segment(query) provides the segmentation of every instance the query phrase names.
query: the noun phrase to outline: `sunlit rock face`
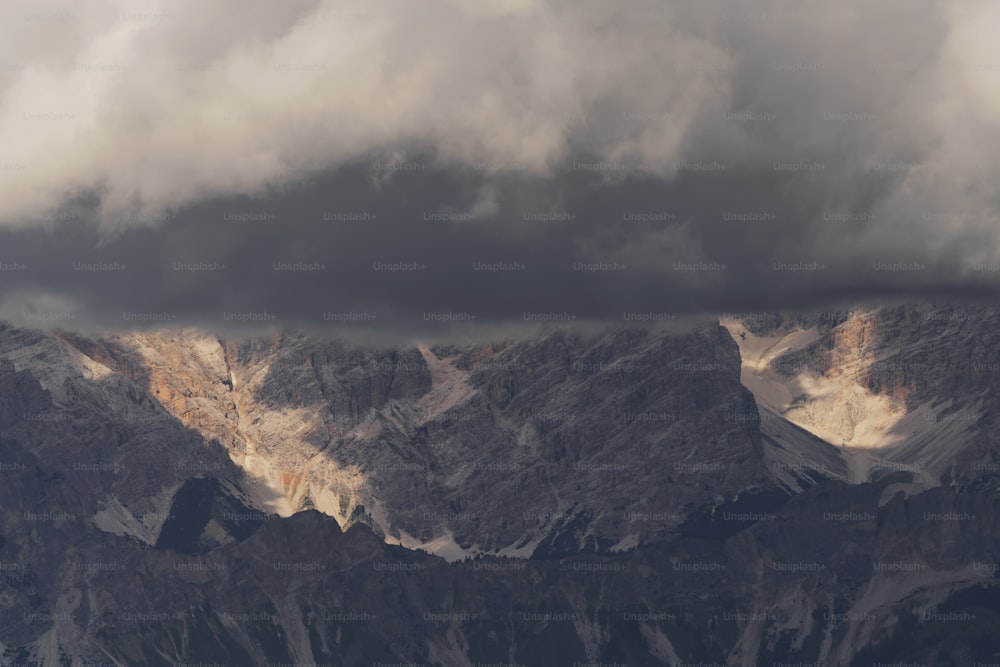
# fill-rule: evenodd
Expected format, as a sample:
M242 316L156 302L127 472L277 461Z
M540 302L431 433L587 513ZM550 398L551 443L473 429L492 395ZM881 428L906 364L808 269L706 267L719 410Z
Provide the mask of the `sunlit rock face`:
M457 346L374 349L297 334L238 340L191 330L168 330L97 337L38 333L26 347L25 332L10 329L4 342L16 366L47 380L54 403L80 414L73 429L94 429L141 404L158 417L134 423L142 438L161 431L194 444L189 447L159 445L154 449L170 459L143 473L151 495L169 500L186 478L210 475L225 480L235 497L258 511L284 516L316 508L346 527L361 520L390 542L422 548L453 558L486 551L526 557L536 553L618 550L670 537L694 510L727 502L743 491L764 492L777 486L766 468L753 398L740 383L738 349L724 329L709 322L694 330L670 332L637 329L585 334L554 330L529 339ZM141 531L126 518L140 497L110 494L98 522L106 528L154 540L160 525L152 523ZM87 425L83 405L104 416ZM121 451L115 456L150 456Z
M451 665L499 662L662 664L716 661L720 664L914 662L929 654L953 663L992 655L1000 531L994 433L997 317L985 311L914 307L715 321L675 330L544 331L533 337L484 343L376 348L291 333L262 338L228 339L194 329L91 335L0 328L0 623L3 664L175 664L351 664L380 661Z
M912 474L914 482L927 487L949 481L974 481L995 464L995 426L1000 404L993 387L1000 376L1000 317L990 309L922 306L883 307L801 315L758 314L745 320L723 321L741 348L744 384L751 389L762 412L776 415L842 449L853 481L859 482L881 474L904 471Z

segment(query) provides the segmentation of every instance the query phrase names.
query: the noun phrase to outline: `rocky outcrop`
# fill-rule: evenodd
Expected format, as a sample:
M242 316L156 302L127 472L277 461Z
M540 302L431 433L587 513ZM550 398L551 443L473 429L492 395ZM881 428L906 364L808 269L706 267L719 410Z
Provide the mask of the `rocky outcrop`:
M845 447L850 479L856 481L900 471L911 473L913 482L924 488L944 483L973 483L998 471L995 437L1000 398L994 388L1000 373L1000 317L995 310L971 306L938 306L923 304L788 315L763 314L727 325L743 354L743 382L753 391L759 405L832 444Z
M288 334L263 339L223 340L205 332L173 330L103 336L0 328L0 665L357 664L772 664L973 663L997 655L999 513L992 425L997 413L992 383L972 376L994 367L991 312L917 307L832 316L808 315L726 329L710 325L679 331L627 329L588 333L555 329L526 340L382 350ZM897 414L895 448L870 448L871 463L861 476L856 446L841 447L816 435L826 423L861 433L875 414Z
M881 505L890 477L877 484L822 483L748 521L749 508L729 508L716 521L738 524L726 534L685 537L619 554L576 555L540 560L482 557L457 563L389 545L361 524L343 532L335 520L312 510L286 518L262 517L249 536L196 555L153 548L72 519L37 525L38 530L18 531L18 517L7 517L2 548L5 583L4 664L55 664L72 659L118 665L204 663L253 665L294 664L362 665L376 662L437 665L508 663L565 665L600 662L639 665L707 663L753 665L783 662L847 665L890 659L964 665L1000 649L992 624L999 613L997 495L940 489L909 498L900 493ZM35 503L42 489L29 484L18 491ZM53 510L74 500L49 497Z
M521 555L619 549L670 538L691 512L724 502L744 491L776 486L764 460L753 398L740 384L738 349L723 329L710 323L694 331L672 332L630 329L586 334L556 330L525 340L460 346L379 350L289 333L264 339L226 341L201 331L169 330L92 339L67 334L42 340L56 364L76 355L78 364L105 370L103 389L89 398L96 410L115 414L128 396L156 407L216 451L220 446L243 474L226 477L257 510L287 516L310 507L334 517L345 527L360 517L393 542L455 557L482 552ZM40 354L24 367L44 367L50 358ZM170 481L171 496L185 479L183 475ZM78 397L66 392L60 400L74 406ZM62 386L87 381L71 375Z

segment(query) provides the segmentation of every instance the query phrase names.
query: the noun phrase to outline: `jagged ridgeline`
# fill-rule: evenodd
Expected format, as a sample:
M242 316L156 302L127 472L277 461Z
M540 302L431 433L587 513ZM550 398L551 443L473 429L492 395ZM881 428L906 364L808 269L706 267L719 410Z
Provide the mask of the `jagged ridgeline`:
M987 310L918 306L832 313L749 315L674 328L552 329L524 339L457 345L378 349L291 333L259 339L221 339L209 332L172 330L100 336L4 327L0 332L0 581L0 638L4 664L422 664L836 664L897 661L952 665L993 656L998 609L996 431L997 316Z

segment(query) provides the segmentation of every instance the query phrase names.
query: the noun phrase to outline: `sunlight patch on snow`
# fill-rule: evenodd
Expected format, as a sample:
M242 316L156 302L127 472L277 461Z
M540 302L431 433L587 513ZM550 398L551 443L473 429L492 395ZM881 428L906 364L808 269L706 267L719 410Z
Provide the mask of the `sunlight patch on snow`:
M796 329L783 335L769 336L757 336L744 329L740 321L729 319L721 319L720 324L727 328L739 346L744 368L748 367L758 371L768 369L774 360L788 353L803 349L819 339L819 334L815 327L807 329Z
M891 400L887 397L874 395L865 389L842 376L831 380L805 371L794 379L805 397L805 404L786 407L783 416L831 443L849 445L856 448L883 448L898 443L901 437L893 432L893 428L905 415L905 411L893 408Z
M892 430L906 412L895 407L888 397L873 394L853 380L853 373L845 372L833 377L827 377L805 369L790 377L783 376L773 368L774 362L787 353L803 349L819 339L816 328L797 329L775 336L757 336L743 328L737 320L721 320L739 346L742 362L741 381L753 394L758 403L831 444L870 449L887 447L900 442L901 436Z
M720 320L739 346L742 362L741 381L753 394L762 415L771 412L838 448L847 466L847 480L855 484L867 481L876 472L906 471L915 474L914 482L925 487L938 485L941 474L947 471L956 452L971 442L973 426L982 414L982 403L954 409L951 401L924 404L908 411L888 396L874 394L854 380L876 360L863 350L847 349L835 372L823 375L806 368L787 378L773 368L782 355L801 349L818 339L816 329L796 329L770 336L756 336L735 320ZM762 433L777 426L764 423ZM782 455L806 455L804 451ZM789 461L799 466L806 461Z

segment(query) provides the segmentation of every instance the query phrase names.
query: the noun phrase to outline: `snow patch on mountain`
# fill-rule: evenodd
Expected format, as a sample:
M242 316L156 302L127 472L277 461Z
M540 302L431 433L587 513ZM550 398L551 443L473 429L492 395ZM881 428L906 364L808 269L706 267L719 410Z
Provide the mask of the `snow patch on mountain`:
M775 480L787 490L796 493L824 478L829 479L850 480L852 476L848 463L845 459L846 449L837 448L805 429L792 423L767 407L759 407L763 451L766 465Z
M866 448L883 448L897 443L902 438L892 430L906 412L896 407L888 397L874 395L855 381L852 367L843 368L837 376L822 375L807 369L786 377L775 369L775 363L783 356L805 348L819 339L818 328L796 329L770 336L758 336L742 327L738 321L721 320L739 346L742 362L741 381L753 394L758 403L830 443Z
M385 541L389 544L395 544L413 550L422 550L445 559L449 562L455 562L473 558L483 552L478 547L464 548L457 544L451 531L446 529L443 534L426 541L421 541L405 531L400 530L398 538L387 535Z
M871 314L855 313L853 318L826 333L836 348L836 365L821 373L805 365L790 365L785 360L820 341L819 327L780 329L768 335L756 335L737 320L721 320L739 347L742 361L741 381L753 394L761 411L766 454L774 463L780 483L795 491L799 485L790 470L827 467L829 462L812 460L819 450L807 447L802 437L791 437L782 422L792 423L837 448L847 467L843 478L855 484L869 480L873 474L905 471L914 474L914 482L923 488L938 485L959 452L974 440L976 424L984 412L982 400L960 404L950 397L925 402L907 410L900 397L876 394L858 382L892 350L883 350L878 330L870 330L876 320Z
M417 402L417 407L421 414L418 424L423 424L472 397L478 391L469 384L469 373L456 368L453 364L455 357L445 358L438 358L425 344L418 347L426 363L432 379L432 389Z
M148 527L144 524L116 498L110 496L105 507L96 513L92 519L95 526L105 532L117 535L133 537L148 545L155 544L161 523L153 528Z
M976 433L976 427L983 414L983 406L981 400L967 407L958 407L952 398L936 404L930 402L922 404L907 414L894 425L892 433L896 443L878 453L886 459L885 467L910 471L917 475L921 483L936 484L942 475L949 470L958 453L971 443Z

